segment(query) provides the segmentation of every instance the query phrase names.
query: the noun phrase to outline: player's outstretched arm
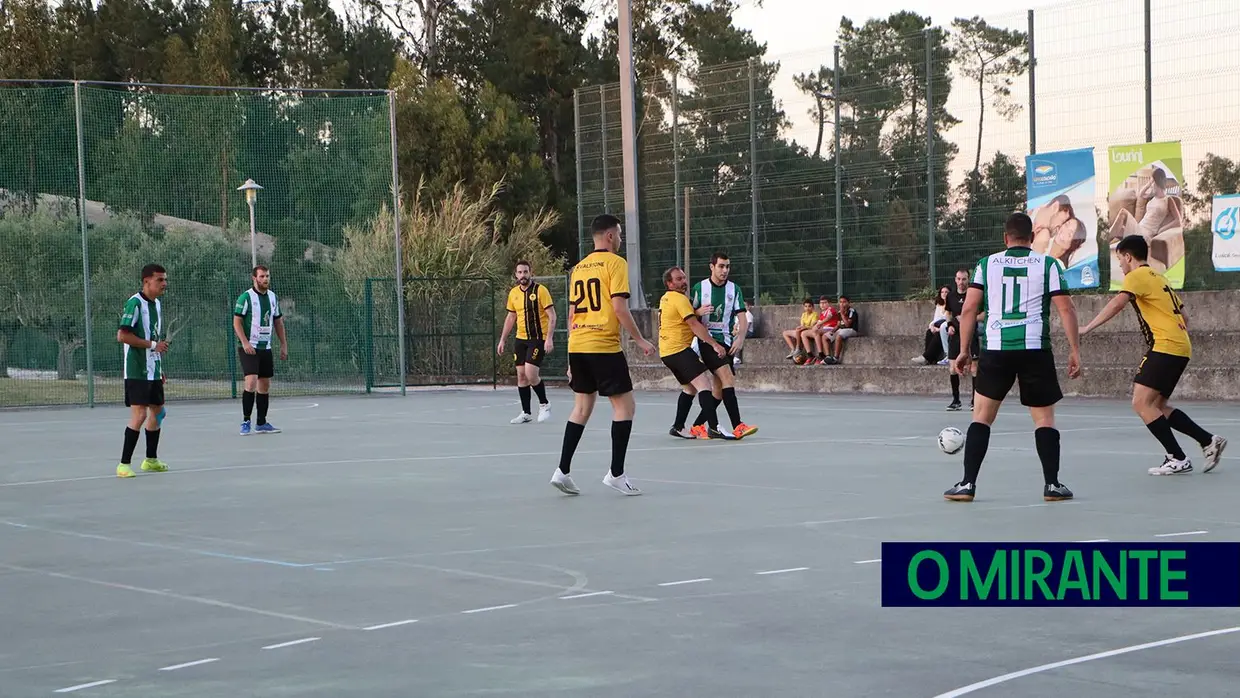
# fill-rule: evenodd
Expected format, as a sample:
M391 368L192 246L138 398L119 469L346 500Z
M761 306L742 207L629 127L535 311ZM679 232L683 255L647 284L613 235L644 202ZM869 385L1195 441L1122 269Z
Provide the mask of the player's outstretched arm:
M645 355L649 356L653 352L654 346L643 337L628 307L628 298L624 296L613 296L611 300L614 312L620 324L635 340Z
M1068 374L1070 378L1077 378L1080 374L1079 338L1080 334L1078 318L1074 302L1070 296L1064 294L1052 296L1052 300L1056 307L1061 319L1069 345Z
M498 354L503 354L505 342L507 338L514 328L516 319L516 312L509 310L506 316L504 324L496 348Z
M1130 296L1125 292L1121 292L1114 297L1085 327L1080 330L1080 334L1084 335L1108 322L1120 313L1129 302Z

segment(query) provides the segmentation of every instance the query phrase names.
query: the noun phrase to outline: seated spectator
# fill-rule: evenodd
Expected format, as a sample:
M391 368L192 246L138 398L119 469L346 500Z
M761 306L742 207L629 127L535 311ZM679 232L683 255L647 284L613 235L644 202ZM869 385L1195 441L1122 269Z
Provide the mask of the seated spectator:
M913 358L912 363L918 365L928 365L936 362L940 365L946 365L949 360L947 356L948 346L947 334L940 332L941 328L953 319L952 314L948 307L948 298L952 288L944 285L939 291L935 299L934 313L925 335L923 354Z
M797 328L783 331L782 336L790 351L785 358L791 360L795 358L801 347L803 334L811 330L816 322L817 318L812 299L806 298L803 302L803 310L800 320L800 324Z
M859 335L859 313L851 304L848 296L842 295L839 298L839 307L837 315L838 321L836 326L823 332L823 336L829 348L834 349L823 361L827 365L836 365L841 363L845 339Z
M829 297L821 296L819 300L819 311L817 320L811 329L802 335L802 344L806 355L810 357L803 365L809 365L826 363L827 353L827 348L831 344L824 337L827 332L833 333L837 327L840 320L838 312L835 307L831 305Z

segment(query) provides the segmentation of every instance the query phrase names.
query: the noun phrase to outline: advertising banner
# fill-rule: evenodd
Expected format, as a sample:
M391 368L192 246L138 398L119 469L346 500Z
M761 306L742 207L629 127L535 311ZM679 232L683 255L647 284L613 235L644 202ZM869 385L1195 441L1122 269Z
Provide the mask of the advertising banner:
M1110 147L1109 152L1108 229L1100 236L1107 241L1110 264L1110 290L1119 290L1122 286L1123 273L1114 254L1114 248L1123 237L1134 234L1141 234L1149 244L1149 265L1156 271L1164 275L1173 289L1184 288L1186 262L1184 228L1187 217L1181 190L1184 182L1181 145L1179 141Z
M1027 212L1033 221L1034 233L1033 250L1057 258L1064 268L1068 287L1072 289L1097 287L1099 283L1097 217L1094 204L1096 191L1094 148L1026 155Z
M1212 261L1216 271L1240 271L1240 208L1240 194L1213 195L1211 218L1211 229L1213 241L1212 252Z

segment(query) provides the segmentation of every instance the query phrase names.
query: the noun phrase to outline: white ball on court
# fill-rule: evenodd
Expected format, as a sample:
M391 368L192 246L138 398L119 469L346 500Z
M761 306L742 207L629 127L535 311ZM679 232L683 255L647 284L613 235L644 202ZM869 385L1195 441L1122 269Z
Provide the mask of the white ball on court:
M963 448L965 441L965 436L960 430L954 427L946 427L938 434L938 444L940 449L947 454L954 454L958 452Z

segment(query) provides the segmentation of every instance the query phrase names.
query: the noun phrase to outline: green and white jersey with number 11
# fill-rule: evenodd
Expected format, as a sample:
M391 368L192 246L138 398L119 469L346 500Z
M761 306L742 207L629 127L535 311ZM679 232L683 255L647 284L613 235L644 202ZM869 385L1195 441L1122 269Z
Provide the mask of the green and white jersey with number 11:
M975 268L971 286L983 291L984 301L982 308L986 313L981 340L982 350L1020 351L1051 348L1050 327L1051 297L1068 293L1062 266L1054 257L1033 252L1029 247L1013 247L1004 251L982 258Z
M270 290L262 294L252 287L238 296L233 313L242 319L243 325L248 331L248 341L253 348L261 350L272 348L272 339L274 319L281 316L276 294Z
M149 342L160 340L162 331L162 310L160 301L148 299L140 293L136 293L126 301L120 323L120 328L129 330L136 336ZM150 348L137 348L123 343L123 378L141 380L162 380L161 355Z

